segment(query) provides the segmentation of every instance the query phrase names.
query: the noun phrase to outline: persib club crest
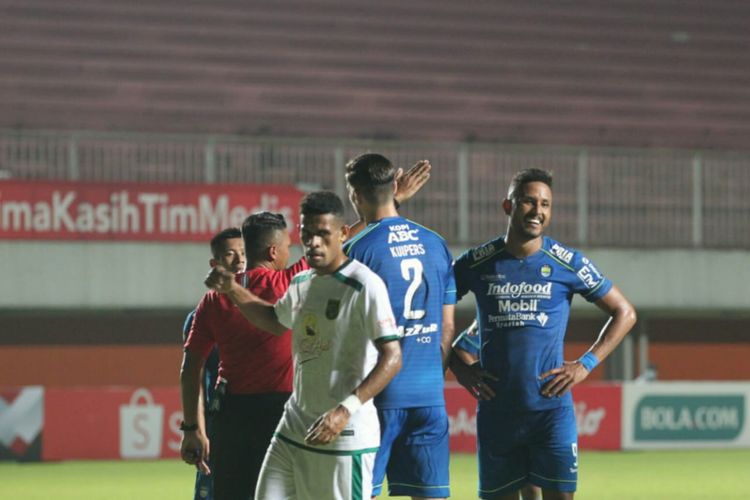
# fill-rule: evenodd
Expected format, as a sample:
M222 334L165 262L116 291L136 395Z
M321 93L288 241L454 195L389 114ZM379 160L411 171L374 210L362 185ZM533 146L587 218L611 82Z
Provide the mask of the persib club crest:
M340 304L340 300L329 299L327 303L325 314L326 318L330 320L335 320L339 313Z
M552 269L550 265L546 264L542 265L539 271L541 276L545 278L548 278L552 273Z

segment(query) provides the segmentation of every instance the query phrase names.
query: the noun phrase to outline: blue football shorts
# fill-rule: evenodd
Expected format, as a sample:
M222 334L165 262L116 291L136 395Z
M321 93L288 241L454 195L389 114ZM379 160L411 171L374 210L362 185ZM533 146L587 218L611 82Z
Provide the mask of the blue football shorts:
M477 416L477 434L479 473L479 496L483 499L495 499L519 489L529 483L543 488L565 492L576 491L578 464L576 419L573 407L566 406L551 410L520 412L504 412L480 409Z
M448 497L450 493L449 486L449 434L447 413L444 406L416 407L415 408L378 410L381 429L381 444L375 460L373 475L373 497L381 493L384 478L387 472L389 495L397 496Z

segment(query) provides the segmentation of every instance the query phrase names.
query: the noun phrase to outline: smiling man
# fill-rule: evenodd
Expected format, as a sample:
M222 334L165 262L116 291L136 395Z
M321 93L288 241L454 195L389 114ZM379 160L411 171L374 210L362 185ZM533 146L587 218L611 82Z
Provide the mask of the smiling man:
M476 298L479 327L479 362L468 367L453 356L451 366L459 379L479 400L477 431L480 476L479 496L484 499L518 500L518 490L529 483L541 487L544 500L573 498L577 482L577 431L570 389L585 379L598 363L606 358L635 324L635 310L622 293L582 254L543 235L552 218L552 175L542 169L527 169L514 176L502 208L509 219L506 234L465 253L456 262L454 267L458 298L472 290ZM598 306L610 317L590 349L575 361L563 361L563 345L572 296L576 293ZM478 343L462 336L455 347L472 352Z

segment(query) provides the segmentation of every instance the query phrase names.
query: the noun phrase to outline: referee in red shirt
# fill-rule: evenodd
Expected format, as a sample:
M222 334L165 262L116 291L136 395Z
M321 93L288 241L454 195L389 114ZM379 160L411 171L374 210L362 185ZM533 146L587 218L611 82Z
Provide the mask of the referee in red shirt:
M252 499L264 456L292 389L293 370L290 331L279 337L252 326L227 297L210 290L204 296L196 309L194 321L185 345L181 374L182 403L184 416L181 452L183 460L214 476L214 500ZM274 303L285 293L293 276L308 267L306 260L302 259L288 268L290 237L283 215L263 212L248 217L241 226L249 269L236 277L245 287L266 301ZM213 439L210 443L197 424L200 380L200 369L214 346L219 348L219 381L226 381L225 394L213 419ZM209 471L207 463L210 452L213 471Z

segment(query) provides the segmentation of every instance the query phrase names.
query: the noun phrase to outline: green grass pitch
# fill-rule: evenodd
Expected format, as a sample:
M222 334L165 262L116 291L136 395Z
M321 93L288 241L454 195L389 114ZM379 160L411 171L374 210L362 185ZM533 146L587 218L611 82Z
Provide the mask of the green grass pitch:
M651 500L720 498L724 500L735 499L750 499L750 450L716 450L710 451L587 452L582 452L580 458L579 488L575 498L582 500ZM192 500L193 469L177 460L158 461L81 461L54 463L0 463L1 498L9 500L182 500ZM452 498L459 500L476 498L476 461L473 455L453 454L451 466Z

